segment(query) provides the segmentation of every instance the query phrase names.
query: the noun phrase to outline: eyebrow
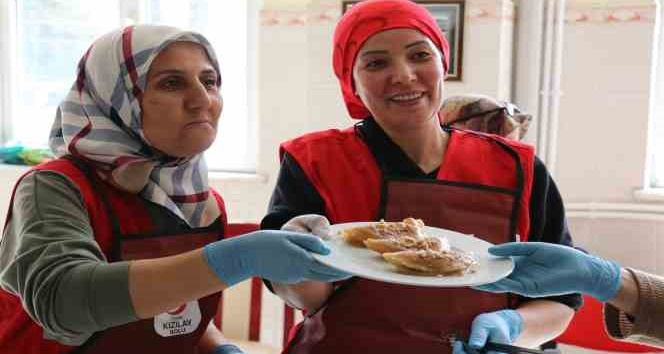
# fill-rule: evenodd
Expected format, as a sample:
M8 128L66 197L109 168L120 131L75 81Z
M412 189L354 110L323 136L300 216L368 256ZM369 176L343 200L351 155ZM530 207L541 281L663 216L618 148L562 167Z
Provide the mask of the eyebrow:
M364 56L374 54L385 54L389 52L386 50L369 50L371 51L366 51L361 54L361 56ZM410 48L419 45L428 43L424 40L420 40L406 45L405 48Z
M167 69L154 73L153 77L163 76L164 75L169 74L173 74L180 75L184 74L184 71L176 69ZM201 70L200 74L205 75L211 74L215 75L217 74L215 70L213 69L206 69L202 71Z
M409 48L422 44L427 44L427 41L423 40L421 40L409 44L405 46L405 48Z

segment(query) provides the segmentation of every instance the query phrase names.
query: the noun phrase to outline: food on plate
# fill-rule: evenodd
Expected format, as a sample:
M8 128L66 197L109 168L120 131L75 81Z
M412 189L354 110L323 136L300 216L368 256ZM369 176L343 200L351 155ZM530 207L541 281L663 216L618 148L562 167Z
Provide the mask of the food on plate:
M472 254L457 250L440 251L428 250L410 250L390 253L383 253L382 255L385 260L403 269L415 271L427 275L461 275L466 273L473 266L477 263Z
M384 239L397 238L407 236L420 239L424 237L423 232L424 223L421 219L407 218L400 222L390 222L382 221L369 225L350 228L342 231L342 235L345 241L353 245L363 247L366 239Z
M397 238L382 239L372 238L364 240L364 245L371 250L380 253L396 252L410 250L435 250L433 251L449 250L450 248L449 244L446 238L443 238L427 236L422 238L417 238L410 236L405 236Z
M382 221L361 226L353 227L340 231L345 242L358 247L365 247L370 250L380 253L385 261L397 266L397 270L406 270L418 275L463 275L477 263L472 254L451 248L447 238L428 236L424 233L424 221L410 217L400 222L390 222Z

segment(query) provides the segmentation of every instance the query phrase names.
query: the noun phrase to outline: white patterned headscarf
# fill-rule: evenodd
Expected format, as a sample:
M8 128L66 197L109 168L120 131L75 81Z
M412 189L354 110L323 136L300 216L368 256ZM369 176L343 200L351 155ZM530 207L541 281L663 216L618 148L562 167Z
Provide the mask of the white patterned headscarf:
M59 106L50 135L50 147L57 157L70 154L89 163L100 177L118 188L134 193L139 193L143 198L165 207L193 227L208 226L220 216L220 210L208 187L207 168L202 154L183 158L177 158L163 154L149 145L142 128L141 98L147 84L147 74L153 60L168 45L177 41L186 41L201 44L215 70L220 73L215 53L207 40L200 34L163 26L140 25L129 27L108 33L93 43L79 63L77 79L68 95Z

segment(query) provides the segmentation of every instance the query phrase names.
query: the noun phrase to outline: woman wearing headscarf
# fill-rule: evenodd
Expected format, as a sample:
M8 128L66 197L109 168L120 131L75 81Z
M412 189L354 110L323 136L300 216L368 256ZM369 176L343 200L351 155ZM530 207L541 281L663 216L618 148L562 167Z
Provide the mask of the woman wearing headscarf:
M360 121L349 129L315 132L284 143L281 147L282 166L267 215L262 222L262 228L278 228L294 216L302 214L322 214L333 223L380 220L399 221L407 217L421 218L428 225L475 235L493 243L502 243L518 239L571 245L571 239L565 221L563 205L556 187L543 164L533 155L533 147L492 135L441 127L439 115L443 98L444 79L448 68L449 46L432 16L421 6L406 0L377 0L357 3L339 19L334 35L333 64L349 114ZM306 282L295 285L271 284L273 291L293 305L307 310L307 316L297 329L286 351L290 353L451 353L450 338L463 339L480 348L488 341L532 347L554 338L565 329L581 301L578 295L541 299L530 299L502 294L490 294L467 288L422 288L353 278L342 283ZM309 224L322 223L325 218L308 216Z
M325 253L330 251L318 237L293 233L259 232L223 240L226 218L223 200L208 184L207 170L202 153L213 143L222 106L220 91L221 78L216 56L206 39L199 34L161 26L134 26L109 33L96 41L81 59L75 84L58 109L49 142L58 159L38 166L22 176L15 188L0 247L0 353L238 353L242 351L228 343L210 321L216 312L220 291L254 275L288 283L306 280L331 281L344 276L315 262L310 252Z

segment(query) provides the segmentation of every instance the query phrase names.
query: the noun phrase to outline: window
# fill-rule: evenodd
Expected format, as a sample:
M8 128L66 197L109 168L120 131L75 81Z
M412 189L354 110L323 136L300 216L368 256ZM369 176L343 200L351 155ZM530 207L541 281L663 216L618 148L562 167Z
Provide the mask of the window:
M218 54L223 78L222 94L224 98L224 106L217 141L206 153L209 169L232 171L255 171L255 132L251 98L253 68L250 54L253 50L252 34L256 31L250 27L256 24L251 1L187 0L107 0L101 1L79 0L15 0L1 2L0 39L8 46L0 51L0 64L6 69L0 73L4 88L0 93L0 112L3 118L3 143L19 143L33 147L47 146L48 136L57 106L72 85L78 60L94 39L109 31L122 26L138 23L162 24L193 30L204 34L211 42Z

